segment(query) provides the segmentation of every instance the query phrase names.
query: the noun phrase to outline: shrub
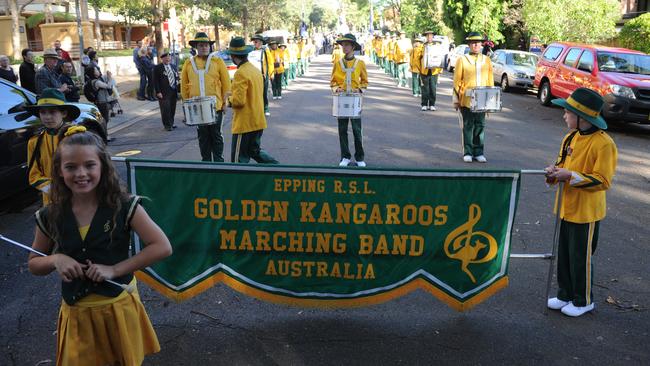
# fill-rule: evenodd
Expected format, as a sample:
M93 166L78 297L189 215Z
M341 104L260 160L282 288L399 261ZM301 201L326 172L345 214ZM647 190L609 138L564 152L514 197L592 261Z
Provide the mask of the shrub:
M645 53L650 53L650 13L646 13L625 23L619 35L619 40L622 46L624 47L641 51Z

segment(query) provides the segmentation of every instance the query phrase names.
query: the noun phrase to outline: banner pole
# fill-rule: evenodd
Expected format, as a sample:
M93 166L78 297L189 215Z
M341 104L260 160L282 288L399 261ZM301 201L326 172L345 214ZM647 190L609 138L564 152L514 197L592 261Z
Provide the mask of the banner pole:
M547 303L549 296L552 279L553 272L555 260L557 255L557 250L559 242L559 233L561 221L561 217L560 214L562 206L563 190L565 182L560 182L558 186L558 193L557 208L555 226L554 230L552 252L549 263L549 267L547 279L545 296L544 301L544 314L547 315L548 313L548 308Z

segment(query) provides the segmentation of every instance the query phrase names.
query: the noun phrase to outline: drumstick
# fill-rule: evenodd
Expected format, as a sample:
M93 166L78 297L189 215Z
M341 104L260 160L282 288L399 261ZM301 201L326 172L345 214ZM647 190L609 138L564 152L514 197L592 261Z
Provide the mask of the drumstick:
M5 241L18 247L38 255L41 256L46 257L47 255L26 245L20 243L8 238L0 233L0 239ZM134 286L130 285L122 284L115 281L109 279L105 279L104 281L119 287L131 294L134 290Z

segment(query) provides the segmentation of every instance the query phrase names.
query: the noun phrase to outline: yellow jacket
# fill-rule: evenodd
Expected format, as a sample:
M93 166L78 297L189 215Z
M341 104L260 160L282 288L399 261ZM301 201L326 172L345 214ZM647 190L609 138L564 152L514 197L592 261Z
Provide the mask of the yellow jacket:
M268 126L264 115L263 94L263 81L262 76L258 69L249 62L245 62L240 64L233 78L232 95L228 98L233 110L233 117L231 131L234 134L241 134L264 129Z
M297 53L297 57L298 59L302 59L304 55L304 40L303 42L302 40L297 43L297 48L298 52Z
M394 61L395 55L395 49L396 43L394 40L390 40L388 43L387 57L389 61Z
M289 51L290 59L290 63L296 63L298 58L297 54L298 52L298 48L296 44L294 43L289 43L287 49Z
M261 71L265 78L267 78L274 73L274 58L272 54L270 48L266 47L263 52L262 58Z
M594 132L585 134L573 131L566 135L563 140L556 166L572 171L572 178L565 184L560 217L569 222L582 224L602 220L606 215L606 192L611 186L617 163L617 148L610 136L600 129ZM567 140L572 136L570 142ZM566 155L563 160L562 155Z
M27 153L27 162L30 162L34 154L38 139L41 135L41 143L39 148L40 152L38 159L35 159L33 164L28 173L29 183L31 186L42 192L43 205L50 204L49 194L52 172L52 164L54 153L58 145L59 141L57 134L59 131L47 129L38 134L33 136L28 140Z
M225 64L221 58L216 55L212 57L210 67L205 76L205 96L216 96L217 99L216 110L223 110L226 94L230 92L231 88L230 78ZM200 96L199 77L194 71L190 59L187 59L183 66L181 76L181 93L182 99L186 100L192 97ZM204 69L207 60L199 57L194 57L197 69L201 70Z
M343 59L346 68L349 68L353 66L356 60L358 60L357 65L351 76L351 87L353 90L358 89L366 89L368 86L368 79L366 67L364 61L354 57L352 60L347 60ZM330 85L334 91L339 88L346 90L345 80L346 76L345 72L341 67L341 62L336 62L333 66Z
M470 103L471 97L467 95L467 91L476 86L494 86L492 65L490 58L480 53L476 55L467 54L461 57L459 57L455 65L452 97L454 103L458 103L463 107L470 107ZM480 73L478 83L477 80L477 69Z
M285 51L284 51L279 48L275 49L277 50L270 50L271 56L272 61L280 65L276 68L274 64L274 68L273 75L277 74L282 73L285 71L284 66L284 55Z
M331 62L334 64L338 63L338 61L344 56L341 46L337 44L338 45L335 45L333 50L332 53Z
M411 49L409 53L410 57L410 71L413 73L420 73L421 67L421 61L423 48L421 44L419 44Z
M412 47L411 45L411 41L407 39L401 39L395 42L394 49L394 61L397 63L404 63L409 62L409 54Z

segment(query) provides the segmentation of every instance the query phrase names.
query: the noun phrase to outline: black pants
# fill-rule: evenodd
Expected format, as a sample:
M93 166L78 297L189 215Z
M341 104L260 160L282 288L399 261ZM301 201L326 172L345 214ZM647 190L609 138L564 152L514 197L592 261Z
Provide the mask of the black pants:
M354 140L355 152L355 161L359 162L364 160L363 138L361 120L360 118L338 118L339 141L340 143L341 158L351 159L351 155L349 147L348 136L348 123L351 123Z
M268 86L269 82L268 78L264 77L263 80L264 81L263 86L263 93L264 111L267 112L268 112L269 109L268 104L269 106L268 97Z
M171 129L174 123L174 118L176 110L177 100L177 95L176 91L170 91L167 95L163 94L163 98L158 100L159 102L160 109L163 126L167 129Z
M153 75L153 71L147 71L146 74L147 83L146 90L146 97L149 99L155 99Z
M258 130L240 134L233 134L231 150L231 161L237 163L248 163L252 157L257 163L271 164L278 164L279 162L261 149L261 138L264 130Z
M224 142L221 129L222 128L223 112L219 111L217 114L217 122L214 124L202 126L198 126L198 135L199 145L202 161L219 162L223 162L224 160L223 156Z
M284 73L277 73L272 81L272 88L273 96L275 97L277 96L281 96L282 92L282 80L284 76Z

